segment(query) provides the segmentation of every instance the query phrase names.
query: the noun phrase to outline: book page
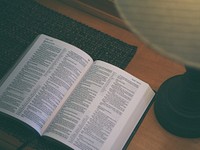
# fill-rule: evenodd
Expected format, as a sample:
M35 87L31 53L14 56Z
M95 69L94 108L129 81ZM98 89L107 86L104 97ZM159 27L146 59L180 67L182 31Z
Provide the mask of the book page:
M147 84L124 71L114 66L101 61L95 61L94 63L70 96L43 135L49 136L77 150L80 149L115 149L113 150L121 149L137 124L139 120L152 98L154 93ZM117 145L114 147L111 145Z
M23 121L28 124L39 132L45 124L50 116L53 114L54 110L62 104L64 100L64 96L67 97L66 93L70 93L78 81L83 75L92 63L92 58L84 52L73 46L65 43L61 41L41 34L20 62L16 65L14 69L2 83L0 89L0 112L6 113L19 119Z

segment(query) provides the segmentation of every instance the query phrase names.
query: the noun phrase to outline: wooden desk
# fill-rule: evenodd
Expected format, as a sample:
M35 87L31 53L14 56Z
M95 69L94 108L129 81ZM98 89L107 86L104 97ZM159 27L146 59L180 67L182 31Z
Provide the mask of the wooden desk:
M117 25L101 19L91 14L82 11L58 0L37 0L42 4L65 15L96 29L106 33L127 43L135 45L138 47L137 53L127 67L126 71L143 80L150 84L151 87L155 90L157 90L163 81L172 76L183 73L185 71L183 66L179 64L160 55L146 46L144 43L137 39L137 37L126 29L122 27ZM155 117L152 106L136 134L129 145L128 150L190 150L200 150L200 139L186 139L177 137L165 131L158 123ZM16 139L12 137L1 131L0 132L0 149L17 149L15 148L22 144ZM31 149L27 147L26 150ZM111 19L113 19L111 15Z

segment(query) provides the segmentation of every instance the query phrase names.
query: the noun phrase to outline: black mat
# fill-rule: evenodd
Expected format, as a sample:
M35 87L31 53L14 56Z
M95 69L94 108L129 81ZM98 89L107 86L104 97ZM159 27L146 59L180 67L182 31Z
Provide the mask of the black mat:
M109 62L121 68L125 68L129 62L132 58L136 51L136 47L129 45L109 36L105 34L64 16L42 6L36 2L31 0L0 0L0 65L0 78L4 75L26 48L33 40L37 35L43 33L62 40L74 45L82 49L92 56L93 60L100 59Z
M111 63L123 69L125 68L134 55L136 51L136 47L127 44L120 41L101 32L91 28L78 22L74 20L57 13L43 6L32 0L0 0L0 80L4 75L16 61L30 43L34 40L37 35L42 34L46 34L51 36L62 40L72 44L80 48L86 52L91 55L94 60L98 59L106 61ZM49 143L45 143L46 140L38 139L39 137L36 135L30 135L29 131L25 131L23 127L20 123L13 124L13 121L6 117L2 116L0 119L0 128L5 130L11 134L15 136L25 144L21 148L27 144L30 145L35 146L39 149L53 149L58 148L58 144Z

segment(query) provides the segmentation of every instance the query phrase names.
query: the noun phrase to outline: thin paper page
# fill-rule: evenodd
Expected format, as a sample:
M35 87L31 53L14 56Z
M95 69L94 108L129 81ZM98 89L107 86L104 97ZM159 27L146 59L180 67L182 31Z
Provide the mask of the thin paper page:
M143 113L151 100L154 94L147 84L124 71L110 64L100 61L95 61L90 69L80 82L53 120L43 135L51 137L60 141L76 150L83 149L100 150L114 150L121 149L131 133Z
M26 54L23 58L5 80L0 87L0 112L2 112L12 116L28 124L41 134L41 130L47 123L49 119L55 112L64 101L64 97L67 97L77 83L90 66L92 63L92 59L89 55L77 48L71 45L50 37L44 35L40 35L33 45L28 50Z
M199 31L200 23L200 1L196 0L143 0L125 0L121 1L117 0L116 2L117 6L123 17L129 25L133 32L134 32L141 38L156 50L158 50L162 53L183 62L183 61L187 61L187 64L192 64L196 66L200 63L199 53L200 41L199 43L200 35L200 29Z

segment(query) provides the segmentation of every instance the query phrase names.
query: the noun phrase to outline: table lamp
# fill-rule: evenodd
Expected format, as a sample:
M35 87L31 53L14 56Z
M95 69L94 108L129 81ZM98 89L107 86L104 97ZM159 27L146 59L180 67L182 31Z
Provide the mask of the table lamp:
M154 111L158 121L166 130L178 136L188 138L193 138L200 137L200 1L198 0L114 0L115 4L120 14L132 31L142 40L151 47L162 54L171 58L185 65L186 71L183 75L177 75L165 81L160 87L155 97Z

